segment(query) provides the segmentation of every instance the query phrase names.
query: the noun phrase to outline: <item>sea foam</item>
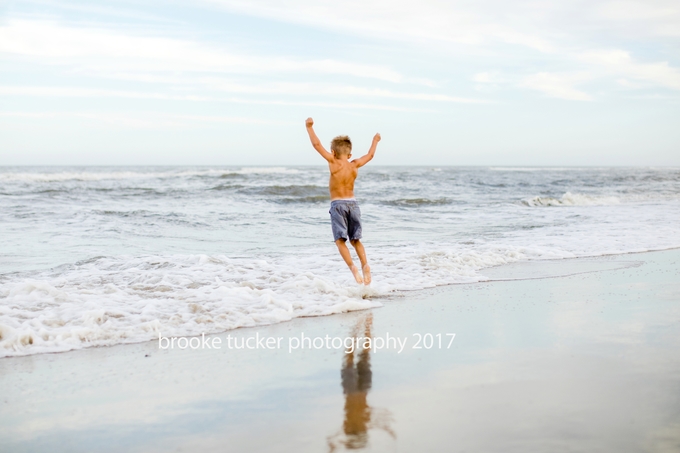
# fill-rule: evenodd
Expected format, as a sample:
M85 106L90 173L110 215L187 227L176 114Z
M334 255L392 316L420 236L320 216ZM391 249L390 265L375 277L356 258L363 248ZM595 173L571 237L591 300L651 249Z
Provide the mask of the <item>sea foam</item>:
M17 276L5 278L0 285L0 296L4 301L0 313L0 356L21 355L152 340L160 333L166 336L186 336L220 332L237 328L277 323L299 317L318 316L382 306L381 297L402 290L412 290L450 283L474 282L485 278L476 271L483 268L516 261L527 256L521 249L475 251L433 250L427 251L414 247L395 253L374 253L372 265L376 280L370 288L352 283L346 268L333 256L326 253L274 259L234 259L224 256L195 255L102 257L35 275L28 279Z

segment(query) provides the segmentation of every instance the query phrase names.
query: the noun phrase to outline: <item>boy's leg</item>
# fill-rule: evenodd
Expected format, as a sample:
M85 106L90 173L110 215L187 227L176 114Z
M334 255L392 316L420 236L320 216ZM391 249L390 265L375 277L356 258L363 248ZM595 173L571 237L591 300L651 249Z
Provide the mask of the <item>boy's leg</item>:
M344 239L338 239L335 243L343 259L350 269L354 276L357 283L363 283L363 280L351 257L350 252L346 244Z
M350 241L356 251L361 263L363 275L363 280L366 285L370 284L371 282L370 266L368 265L365 250L363 245L358 239Z

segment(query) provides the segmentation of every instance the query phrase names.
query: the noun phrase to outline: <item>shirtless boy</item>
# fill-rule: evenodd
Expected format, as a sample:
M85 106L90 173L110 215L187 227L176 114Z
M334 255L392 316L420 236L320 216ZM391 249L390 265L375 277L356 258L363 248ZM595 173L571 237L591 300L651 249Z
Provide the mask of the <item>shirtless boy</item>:
M364 246L360 241L362 234L360 209L354 197L354 184L359 168L365 165L374 157L377 145L381 138L380 134L375 135L368 153L362 157L350 161L352 145L348 136L339 136L334 138L331 143L331 152L326 151L313 129L313 118L308 118L305 123L313 148L328 162L330 173L329 185L331 201L330 213L334 240L342 257L358 283L370 284L371 280L370 268L367 262ZM349 249L346 244L347 239L352 244L360 260L362 268L362 274L358 270L352 260Z

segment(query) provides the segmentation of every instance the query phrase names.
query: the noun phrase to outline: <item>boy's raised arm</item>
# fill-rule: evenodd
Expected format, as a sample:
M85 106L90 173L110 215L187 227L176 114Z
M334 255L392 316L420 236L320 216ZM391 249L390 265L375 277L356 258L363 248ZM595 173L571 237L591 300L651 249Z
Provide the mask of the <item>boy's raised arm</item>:
M321 142L315 133L313 129L313 125L314 123L312 118L308 118L306 121L306 128L312 144L314 148L322 157L328 161L333 161L333 155L326 150L322 145Z
M357 159L352 161L359 167L363 166L373 159L378 143L382 138L378 132L374 137L370 148L367 154Z

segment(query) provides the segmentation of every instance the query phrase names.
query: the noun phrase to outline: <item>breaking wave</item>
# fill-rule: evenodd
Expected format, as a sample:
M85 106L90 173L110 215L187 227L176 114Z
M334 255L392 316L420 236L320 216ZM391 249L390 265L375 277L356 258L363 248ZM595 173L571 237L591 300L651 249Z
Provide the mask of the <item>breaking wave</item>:
M453 200L446 198L431 199L423 198L402 198L404 199L388 200L384 201L383 204L388 205L402 207L413 207L432 206L436 206L447 205L453 203Z
M380 297L401 290L414 290L445 284L481 281L478 270L531 257L561 258L570 255L553 251L542 252L516 247L491 247L481 250L424 250L413 246L397 253L375 253L372 259L373 273L381 277L369 288L352 284L349 274L337 259L325 252L300 257L260 259L234 259L226 256L188 255L125 257L99 257L28 276L5 274L0 282L0 357L59 351L152 340L159 335L187 336L221 332L232 329L283 322L294 318L326 315L381 306Z
M595 206L620 204L621 202L620 198L612 196L593 196L582 194L574 194L568 192L559 198L537 196L530 199L521 200L521 203L526 206L533 207L549 207L572 206Z

